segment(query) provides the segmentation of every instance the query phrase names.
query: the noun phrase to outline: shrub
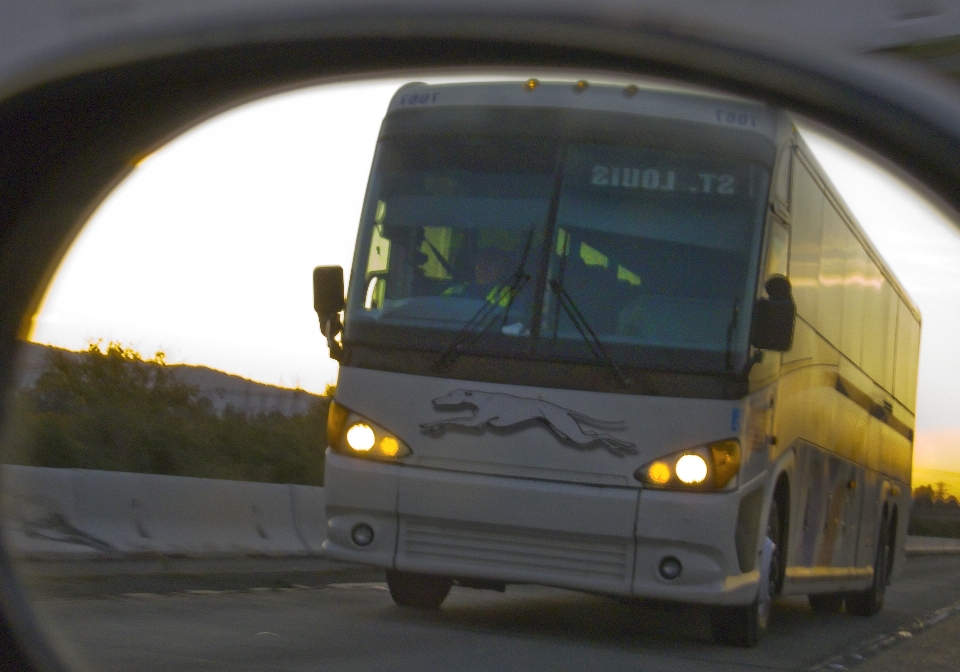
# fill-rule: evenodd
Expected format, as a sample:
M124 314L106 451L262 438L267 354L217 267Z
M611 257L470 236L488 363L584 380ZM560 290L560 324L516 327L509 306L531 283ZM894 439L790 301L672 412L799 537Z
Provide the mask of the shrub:
M328 397L320 398L306 413L288 417L277 412L250 416L229 410L219 415L196 388L178 381L159 352L152 360L112 342L103 351L97 342L81 355L52 351L48 365L33 387L19 392L14 413L15 430L7 437L7 461L38 466L79 468L283 483L322 485Z

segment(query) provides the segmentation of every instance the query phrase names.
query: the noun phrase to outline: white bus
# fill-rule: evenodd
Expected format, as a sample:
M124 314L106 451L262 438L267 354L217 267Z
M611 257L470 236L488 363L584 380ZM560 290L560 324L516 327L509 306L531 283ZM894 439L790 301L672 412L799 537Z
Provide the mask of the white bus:
M453 586L501 589L508 583L534 583L606 594L708 604L717 641L752 646L764 632L773 596L807 594L813 610L874 614L902 551L909 503L920 323L920 314L851 215L784 113L743 100L625 86L529 82L404 86L393 98L383 123L370 178L346 300L342 268L321 266L314 273L315 307L341 373L330 414L325 476L328 556L386 568L391 596L398 604L437 609Z

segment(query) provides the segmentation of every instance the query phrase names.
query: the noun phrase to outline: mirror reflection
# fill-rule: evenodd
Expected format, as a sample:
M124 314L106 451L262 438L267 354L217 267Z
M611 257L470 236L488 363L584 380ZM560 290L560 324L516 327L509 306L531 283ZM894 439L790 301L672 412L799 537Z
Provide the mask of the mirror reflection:
M246 105L200 125L143 160L96 212L61 265L21 352L13 419L3 435L4 526L38 614L66 658L79 666L149 669L286 668L319 664L356 669L477 667L636 666L637 659L728 658L732 664L817 665L832 652L958 601L959 557L921 554L960 547L958 394L952 384L960 239L944 218L894 178L788 113L713 92L593 74L510 72L494 76L353 82L294 92Z

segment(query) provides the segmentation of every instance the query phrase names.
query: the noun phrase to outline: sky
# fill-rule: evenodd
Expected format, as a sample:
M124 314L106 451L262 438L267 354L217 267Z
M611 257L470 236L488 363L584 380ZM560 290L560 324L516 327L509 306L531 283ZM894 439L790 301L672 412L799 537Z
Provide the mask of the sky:
M312 307L311 272L317 265L342 265L348 274L359 217L379 127L393 92L407 80L383 80L330 85L291 92L243 105L192 128L139 163L132 173L107 197L78 236L58 270L36 317L30 340L76 350L85 349L90 341L117 341L148 356L163 350L168 362L204 365L270 384L321 392L336 379L337 364L329 359ZM801 127L803 135L851 209L923 313L914 484L944 480L960 495L960 389L960 349L952 346L960 325L960 237L943 216L907 187L838 144Z

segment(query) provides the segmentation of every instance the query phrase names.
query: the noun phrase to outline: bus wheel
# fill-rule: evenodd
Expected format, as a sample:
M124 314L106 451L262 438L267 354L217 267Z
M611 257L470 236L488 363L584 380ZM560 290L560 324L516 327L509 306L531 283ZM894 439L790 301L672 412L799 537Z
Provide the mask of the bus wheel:
M883 606L886 586L888 582L887 572L891 564L892 548L886 516L885 515L881 523L876 556L873 581L868 590L848 593L845 598L847 611L852 614L860 616L871 616L879 612Z
M842 609L844 596L842 593L826 593L822 594L808 594L808 601L811 608L814 612L823 613L837 613Z
M748 647L756 646L766 630L781 567L780 542L781 535L779 514L776 500L771 505L766 536L760 562L760 579L756 598L750 605L729 607L713 607L711 611L711 630L715 641L721 644Z
M391 597L397 605L432 610L438 609L450 591L453 581L448 577L434 575L405 572L394 570L386 570L387 583Z

